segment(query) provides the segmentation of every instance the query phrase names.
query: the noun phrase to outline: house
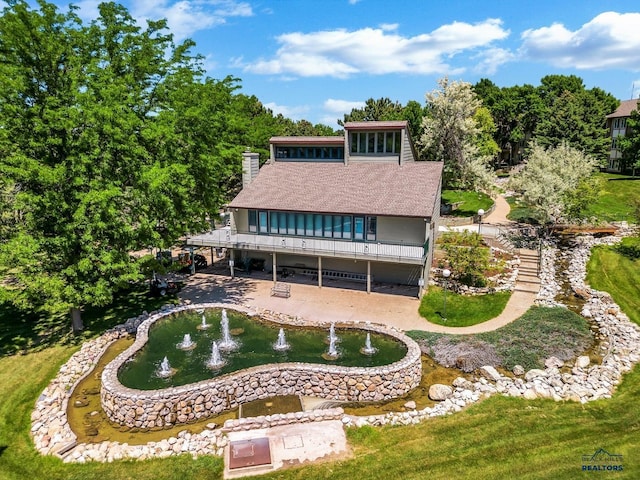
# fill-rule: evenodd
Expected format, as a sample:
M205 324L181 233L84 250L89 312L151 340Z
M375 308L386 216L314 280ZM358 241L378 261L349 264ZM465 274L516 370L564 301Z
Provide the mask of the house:
M419 161L411 139L407 121L346 122L344 136L322 137L273 137L270 141L270 158L260 169L256 152L243 153L243 189L229 204L230 221L227 227L187 238L188 245L226 248L232 276L234 267L261 267L272 274L274 282L290 273L311 276L321 288L325 279L334 279L363 282L368 293L372 288L372 282L401 284L422 287L431 264L439 214L443 166L441 162Z
M627 125L627 121L630 117L632 112L638 108L638 99L622 101L616 111L606 116L607 127L610 131L611 143L611 147L607 167L607 171L614 172L622 172L623 165L621 164L622 154L618 147L618 143L619 137L627 135L629 132Z

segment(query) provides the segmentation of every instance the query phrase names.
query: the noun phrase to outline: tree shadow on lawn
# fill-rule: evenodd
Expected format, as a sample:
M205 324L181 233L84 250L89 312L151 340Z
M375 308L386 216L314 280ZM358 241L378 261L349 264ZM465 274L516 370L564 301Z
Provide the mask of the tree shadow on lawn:
M115 295L114 300L110 305L102 307L87 307L83 309L82 316L85 328L81 333L73 334L71 330L71 323L69 314L48 315L43 313L19 310L12 305L6 303L0 304L0 357L5 356L39 350L58 344L62 345L81 344L85 339L93 337L114 326L122 323L129 318L140 315L144 311L150 312L159 308L164 304L176 302L176 296L170 296L158 298L150 296L148 282L141 282L121 291Z

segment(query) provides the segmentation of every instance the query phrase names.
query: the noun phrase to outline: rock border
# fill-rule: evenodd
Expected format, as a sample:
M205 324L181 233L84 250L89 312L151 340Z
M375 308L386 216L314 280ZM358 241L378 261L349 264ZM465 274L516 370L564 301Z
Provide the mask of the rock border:
M571 368L571 372L560 373L557 362L551 361L545 369L534 369L527 372L517 371L516 378L503 376L491 368L484 367L478 370L473 381L460 377L454 380L450 397L432 407L417 410L407 404L408 411L361 417L344 414L341 408L318 410L227 421L221 430L212 423L200 434L192 434L185 430L174 437L137 446L112 442L104 442L97 444L75 444L76 438L66 422L66 403L74 385L91 371L108 345L145 319L144 315L83 345L80 351L71 356L37 401L33 412L31 433L37 450L43 454L59 453L65 462L110 461L127 458L132 459L160 458L188 453L195 457L202 455L222 455L228 442L226 432L294 423L340 418L345 426L416 424L428 418L454 413L486 396L497 394L527 398L544 398L585 402L610 397L623 374L631 370L640 360L640 328L629 320L607 293L594 290L585 284L586 264L593 246L601 244L613 244L620 240L618 236L598 239L587 236L573 252L570 271L575 285L591 295L582 311L582 315L596 322L602 340L601 345L605 353L601 365L590 365L588 357L579 357ZM556 252L548 248L542 258L544 271L552 271ZM554 286L538 299L544 305L555 296ZM260 314L280 318L278 314L264 310ZM290 318L291 322L305 322L301 319Z
M227 309L253 316L256 312L245 307L221 303L202 303L194 305L185 305L152 315L139 326L135 342L106 366L102 372L101 405L107 416L114 423L133 428L147 429L185 424L211 417L249 402L277 395L313 396L336 401L365 402L390 400L404 396L419 385L422 377L421 354L419 345L405 334L381 325L367 324L342 324L341 328L359 330L387 335L407 346L407 352L401 360L390 364L373 367L348 367L328 364L284 363L260 365L191 384L155 390L139 390L126 387L119 382L118 375L119 369L147 344L150 329L155 322L174 314L203 309ZM299 323L299 319L291 319L281 315L268 320L279 325ZM330 328L330 323L304 323L309 327Z

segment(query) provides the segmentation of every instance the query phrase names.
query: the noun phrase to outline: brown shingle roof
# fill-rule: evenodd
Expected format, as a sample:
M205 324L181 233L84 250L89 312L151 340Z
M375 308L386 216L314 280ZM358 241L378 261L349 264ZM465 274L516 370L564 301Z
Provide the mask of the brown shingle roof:
M285 137L274 137L270 138L270 143L283 145L292 144L317 145L320 144L344 144L344 136L287 136Z
M387 216L431 217L436 207L442 173L442 162L419 161L399 165L395 163L353 163L346 165L340 163L278 162L263 165L255 179L235 197L229 206L233 208L243 208L326 213L363 214Z
M634 99L630 100L621 101L619 107L611 114L607 115L606 119L607 118L631 117L631 112L637 109L639 99Z
M408 122L405 120L399 120L397 121L369 121L351 122L347 122L344 126L345 130L363 130L361 129L369 130L392 129L400 129L408 127Z

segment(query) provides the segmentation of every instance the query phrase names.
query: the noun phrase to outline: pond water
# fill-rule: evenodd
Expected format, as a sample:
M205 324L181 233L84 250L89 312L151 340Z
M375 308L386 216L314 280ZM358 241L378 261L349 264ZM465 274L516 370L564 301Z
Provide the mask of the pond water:
M233 311L227 311L229 331L238 348L229 352L219 352L225 364L216 369L206 365L211 360L213 342L220 343L223 339L221 328L221 310L213 309L205 312L206 329L201 328L203 323L202 314L194 311L180 313L158 321L150 329L148 342L118 373L119 380L126 387L144 390L159 389L194 383L255 366L275 363L294 362L337 365L352 367L372 367L390 364L402 360L408 351L405 344L389 336L371 332L370 342L377 351L374 355L363 355L360 350L365 346L368 331L360 330L335 328L337 359L327 355L329 348L329 329L300 328L288 327L283 330L289 349L277 351L273 345L277 343L281 326L265 323ZM160 366L166 356L172 374L166 376L159 375ZM179 348L186 336L194 343L187 349Z

